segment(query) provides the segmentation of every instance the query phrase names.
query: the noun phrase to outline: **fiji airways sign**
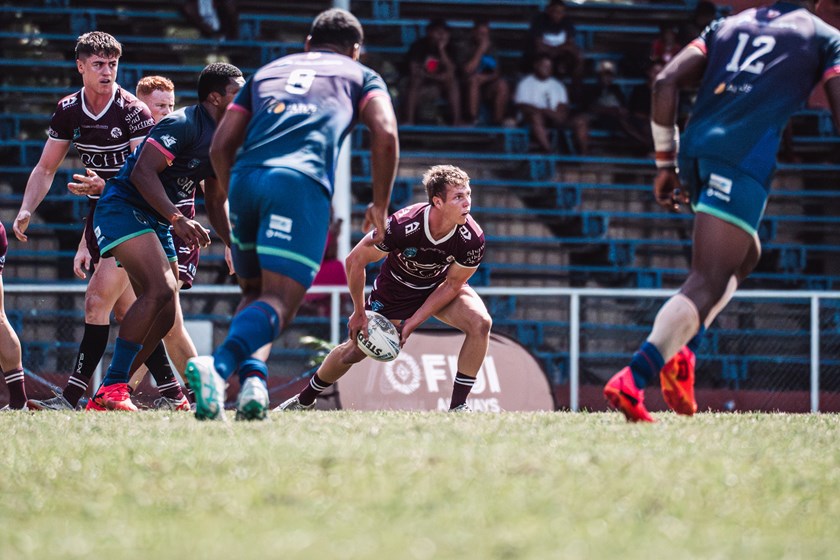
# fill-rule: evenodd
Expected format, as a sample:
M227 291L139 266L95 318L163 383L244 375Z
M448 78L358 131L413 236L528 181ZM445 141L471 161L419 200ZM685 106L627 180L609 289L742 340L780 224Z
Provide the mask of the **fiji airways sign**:
M447 410L457 369L458 354L464 337L461 333L449 331L421 331L413 333L397 359L391 362L364 361L352 367L338 383L338 390L342 408L364 410ZM498 412L504 410L553 410L553 402L548 381L536 360L520 345L507 338L493 334L488 354L479 370L468 403L474 411Z

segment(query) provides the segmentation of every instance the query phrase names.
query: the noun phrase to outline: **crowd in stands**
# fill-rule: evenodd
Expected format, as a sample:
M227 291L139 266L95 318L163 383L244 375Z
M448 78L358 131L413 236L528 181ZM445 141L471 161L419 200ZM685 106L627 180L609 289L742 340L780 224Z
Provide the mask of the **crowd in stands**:
M549 153L565 150L582 155L590 154L590 129L622 138L631 149L640 155L648 155L653 148L649 127L650 80L689 41L698 35L718 13L713 2L701 1L684 25L662 24L660 35L653 40L646 60L616 61L605 57L590 65L577 37L575 23L569 15L564 0L552 0L532 20L522 39L522 57L517 69L504 68L493 39L492 24L485 18L476 18L471 29L452 29L443 18L430 19L424 34L411 44L403 59L396 88L402 125L431 124L459 126L524 126L530 128L532 139L531 151ZM635 78L640 82L632 88L616 83L618 77ZM620 63L627 67L626 75L621 72Z

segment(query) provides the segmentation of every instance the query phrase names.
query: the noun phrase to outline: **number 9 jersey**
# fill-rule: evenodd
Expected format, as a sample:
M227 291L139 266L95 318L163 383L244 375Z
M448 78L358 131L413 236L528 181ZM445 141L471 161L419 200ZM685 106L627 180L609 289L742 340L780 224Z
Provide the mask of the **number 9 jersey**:
M249 112L251 117L246 130L246 138L235 163L235 168L253 167L288 168L302 172L321 184L331 198L333 191L335 166L343 140L355 124L368 101L375 96L389 96L385 83L376 72L345 56L327 51L315 51L286 56L264 66L248 80L228 109Z
M708 158L727 162L739 168L763 184L768 181L775 167L775 159L783 129L792 113L799 109L821 79L828 79L840 75L840 32L806 10L795 5L780 2L768 7L753 8L731 17L715 21L691 44L706 54L708 62L688 125L681 139L680 157Z

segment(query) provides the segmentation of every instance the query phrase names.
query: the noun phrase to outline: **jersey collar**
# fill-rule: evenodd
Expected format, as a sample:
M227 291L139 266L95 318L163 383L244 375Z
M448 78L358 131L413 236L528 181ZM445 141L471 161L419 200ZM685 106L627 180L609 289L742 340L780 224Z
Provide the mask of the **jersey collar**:
M81 101L82 109L87 116L94 120L99 120L110 108L113 104L118 87L118 86L115 82L112 86L112 94L110 99L108 103L98 115L95 115L89 111L87 107L84 99L85 95L85 87L82 87L81 92Z
M429 223L429 216L432 205L428 205L424 211L424 219L423 217L425 234L428 240L434 245L438 245L445 242L450 239L455 232L457 228L457 226L453 228L450 232L440 239L436 240L432 237L430 228Z

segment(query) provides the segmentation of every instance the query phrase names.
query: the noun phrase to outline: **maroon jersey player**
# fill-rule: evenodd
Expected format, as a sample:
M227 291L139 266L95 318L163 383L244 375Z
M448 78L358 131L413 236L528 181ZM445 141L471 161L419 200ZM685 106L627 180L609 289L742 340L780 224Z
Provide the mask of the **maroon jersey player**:
M348 284L355 308L348 322L349 338L330 353L303 391L280 405L280 410L299 410L313 408L316 396L333 384L355 364L366 357L355 343L356 334L367 327L366 309L379 312L397 325L403 345L415 329L432 316L464 332L466 336L458 358L458 367L449 410L469 411L466 400L487 352L492 321L482 300L467 283L482 261L485 245L483 231L470 215L471 191L467 174L456 166L440 165L427 170L423 178L429 201L407 207L390 216L386 224L384 239L378 243L373 242L376 230L365 236L346 258ZM364 298L365 266L386 257L368 300Z

